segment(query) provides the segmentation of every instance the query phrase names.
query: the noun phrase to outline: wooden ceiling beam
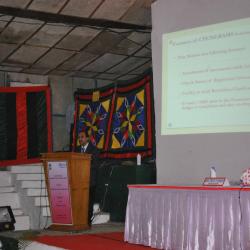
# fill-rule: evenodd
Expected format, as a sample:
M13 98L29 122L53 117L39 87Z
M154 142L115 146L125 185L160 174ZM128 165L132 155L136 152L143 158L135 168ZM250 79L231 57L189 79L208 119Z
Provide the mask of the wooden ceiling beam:
M13 16L14 17L25 18L43 21L43 22L56 23L60 23L68 25L79 26L88 26L104 28L127 29L132 30L136 30L151 31L152 27L150 26L144 25L140 25L129 23L115 21L102 19L87 18L67 15L44 12L17 8L2 6L0 4L0 14L5 15Z

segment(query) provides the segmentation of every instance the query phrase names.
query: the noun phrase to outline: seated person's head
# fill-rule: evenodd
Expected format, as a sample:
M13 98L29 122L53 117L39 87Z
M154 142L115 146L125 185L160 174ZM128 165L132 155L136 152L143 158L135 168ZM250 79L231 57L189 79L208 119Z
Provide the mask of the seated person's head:
M79 133L78 136L79 144L83 146L87 144L89 142L89 138L87 134L83 131Z

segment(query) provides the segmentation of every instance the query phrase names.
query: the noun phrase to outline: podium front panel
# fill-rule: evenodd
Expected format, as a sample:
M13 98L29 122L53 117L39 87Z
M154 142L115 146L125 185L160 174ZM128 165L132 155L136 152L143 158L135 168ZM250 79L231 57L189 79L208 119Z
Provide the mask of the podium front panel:
M56 224L66 224L73 225L72 214L71 199L70 195L68 175L68 161L48 161L48 180L50 192L50 202L51 210L52 222Z
M72 152L56 152L52 153L46 153L42 154L42 159L44 163L46 182L48 193L52 222L51 229L68 230L83 230L89 228L88 221L88 212L89 190L90 167L91 159L91 155L87 154Z

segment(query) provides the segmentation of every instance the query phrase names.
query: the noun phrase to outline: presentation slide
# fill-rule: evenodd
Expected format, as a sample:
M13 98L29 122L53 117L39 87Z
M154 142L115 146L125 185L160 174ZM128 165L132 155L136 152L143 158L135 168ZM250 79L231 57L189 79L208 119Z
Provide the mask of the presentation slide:
M250 18L222 23L164 34L163 39L162 92L162 110L161 135L182 134L213 133L236 132L250 132Z

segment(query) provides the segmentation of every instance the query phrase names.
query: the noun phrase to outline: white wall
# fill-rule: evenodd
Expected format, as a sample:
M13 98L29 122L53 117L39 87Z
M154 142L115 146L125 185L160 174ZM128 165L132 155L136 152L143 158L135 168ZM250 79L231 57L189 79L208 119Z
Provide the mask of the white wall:
M155 105L156 121L157 165L157 174L158 184L198 184L202 183L204 177L209 175L210 166L215 166L217 170L217 176L226 176L232 181L238 181L243 170L250 167L250 133L220 134L186 135L160 136L161 112L161 99L162 41L162 34L190 28L243 18L250 17L250 0L157 0L152 6L152 22L153 26L152 37L153 70L154 78Z

